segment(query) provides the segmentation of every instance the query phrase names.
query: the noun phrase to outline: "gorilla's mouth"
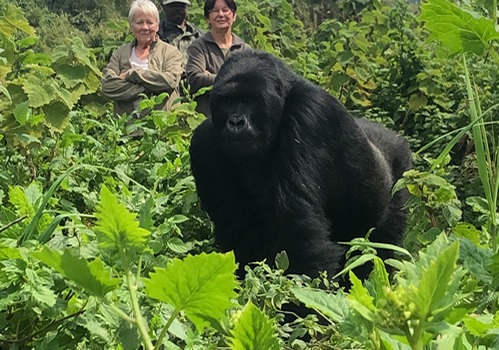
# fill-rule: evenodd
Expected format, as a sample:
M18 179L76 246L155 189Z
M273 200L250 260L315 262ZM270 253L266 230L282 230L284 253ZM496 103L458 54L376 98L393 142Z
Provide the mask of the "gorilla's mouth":
M258 141L253 138L242 138L227 138L223 140L222 145L223 151L228 155L239 157L245 157L258 155L260 152L259 145Z

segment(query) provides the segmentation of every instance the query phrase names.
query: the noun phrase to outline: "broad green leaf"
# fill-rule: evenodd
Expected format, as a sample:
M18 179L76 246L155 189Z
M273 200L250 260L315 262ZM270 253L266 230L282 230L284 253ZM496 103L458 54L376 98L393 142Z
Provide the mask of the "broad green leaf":
M427 105L428 101L427 97L423 94L414 93L410 96L409 103L409 109L413 111L417 111L419 110Z
M323 290L298 288L292 288L291 290L297 299L308 307L316 310L334 322L341 323L347 318L350 312L345 298L343 294L339 292L336 294L329 293Z
M205 328L208 319L220 320L225 314L226 310L233 305L231 299L237 296L234 290L237 285L235 277L236 264L233 252L225 254L215 253L208 254L204 253L195 256L189 255L183 260L173 259L166 268L156 268L154 272L150 274L150 278L144 279L147 295L150 297L172 305L177 311L183 311L198 329Z
M171 237L166 243L169 249L170 249L174 252L181 254L185 254L186 253L191 249L192 249L192 244L189 244L189 242L183 242L180 238L176 237Z
M426 22L425 26L431 32L431 37L440 41L449 49L451 54L470 52L480 54L490 47L490 41L499 39L499 33L495 30L493 21L482 17L478 18L469 13L464 11L452 2L447 0L430 0L422 4L422 11L420 19Z
M29 118L30 116L30 112L28 100L23 102L18 104L14 107L13 112L14 116L16 120L19 124L24 126Z
M369 293L369 291L362 285L362 281L354 275L355 274L350 270L349 275L352 285L349 295L349 299L353 299L357 301L372 311L374 309L373 298Z
M47 305L51 307L55 305L57 297L54 293L49 286L52 281L42 277L37 274L38 273L28 267L25 271L25 275L27 282L28 288L32 297L39 302Z
M75 66L65 63L63 64L54 64L54 67L57 72L57 77L62 80L64 85L68 90L83 82L86 77L87 73L87 69L83 66Z
M113 277L110 269L105 266L98 257L90 263L74 254L66 249L62 254L58 251L52 250L44 245L41 250L32 252L31 255L53 268L67 278L75 282L86 291L95 296L100 297L104 297L108 292L117 288L121 280Z
M65 104L58 101L54 101L49 104L42 107L42 109L45 114L45 118L49 126L53 129L58 131L62 131L68 126L70 121L69 114L70 109Z
M480 247L465 239L460 239L460 256L462 261L462 265L468 270L470 274L484 283L484 284L489 285L493 282L493 277L487 269L487 265L490 263L491 259L493 253L492 250Z
M32 51L34 50L29 50L29 51L25 53L25 55L23 59L23 65L27 66L30 65L42 65L49 66L53 63L49 55L41 53L36 53ZM31 39L29 43L25 42L25 44L35 44L31 42L36 40L36 38L28 38L25 40Z
M277 350L281 349L276 335L275 335L273 323L265 314L250 302L248 302L237 319L229 337L229 341L230 349L235 350L252 350L254 349Z
M475 315L474 317L470 316L465 317L464 322L468 331L474 335L483 337L490 331L494 330L497 332L499 328L499 317L493 317L490 315Z
M46 77L42 78L36 75L32 75L27 79L26 79L23 86L23 89L29 97L30 107L40 107L46 105L55 100L58 93L58 86L52 78Z
M277 268L283 271L286 271L289 267L289 258L286 252L286 251L283 250L276 255L275 260L275 264Z
M149 231L140 227L137 219L136 221L137 214L131 213L123 205L118 202L116 198L104 184L101 189L100 200L95 216L97 217L96 233L101 247L115 251L132 253L141 252L146 248L150 233Z
M101 72L98 68L92 61L93 55L91 51L87 48L80 37L77 36L72 39L71 48L73 52L75 57L79 62L83 63L94 72L97 76L101 77Z
M349 304L355 310L366 319L370 321L374 321L375 317L374 312L375 308L373 303L374 299L369 293L369 291L362 285L362 281L358 278L355 275L351 270L349 273L350 280L352 284L349 295L347 296Z
M465 238L470 241L475 245L478 246L480 245L481 235L481 231L479 231L476 227L469 223L465 223L461 222L451 228L452 232L456 237L461 238Z
M9 202L14 205L17 211L22 215L26 215L30 216L34 214L35 210L34 208L35 202L29 198L27 194L23 188L19 186L13 186L9 188Z
M456 269L456 262L458 257L459 243L457 240L437 256L430 264L427 269L422 272L419 284L416 289L410 289L413 294L413 299L418 308L418 312L425 317L430 316L432 312L442 307L442 303L445 301L445 297L451 283L452 276Z
M466 204L470 206L474 212L485 214L489 214L489 209L487 200L485 198L477 196L471 196L466 198Z
M0 33L4 34L5 36L9 37L13 35L16 29L20 30L29 35L33 36L35 33L34 29L30 25L20 8L11 4L7 4L6 9L4 13L0 15Z

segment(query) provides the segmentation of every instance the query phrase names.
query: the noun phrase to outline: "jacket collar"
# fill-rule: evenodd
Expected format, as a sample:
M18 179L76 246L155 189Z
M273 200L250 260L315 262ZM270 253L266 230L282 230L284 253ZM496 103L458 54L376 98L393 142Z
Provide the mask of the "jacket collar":
M244 41L239 37L233 33L232 34L231 33L233 40L231 47L239 47L243 45L244 43ZM209 31L205 33L205 39L208 41L216 44L215 40L213 37L212 33Z

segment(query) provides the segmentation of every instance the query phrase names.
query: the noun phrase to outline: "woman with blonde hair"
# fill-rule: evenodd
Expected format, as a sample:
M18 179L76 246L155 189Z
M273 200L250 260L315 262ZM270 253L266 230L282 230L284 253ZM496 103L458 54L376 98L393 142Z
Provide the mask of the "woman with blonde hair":
M114 113L120 115L124 113L131 114L136 110L141 99L139 95L143 93L147 95L159 94L165 92L170 95L158 108L166 110L170 109L174 101L178 96L178 85L183 71L181 54L175 47L160 40L157 34L159 27L159 12L155 4L149 0L134 0L131 5L128 18L131 30L135 39L130 43L122 45L113 53L109 63L103 71L103 76L101 80L103 95L114 101Z

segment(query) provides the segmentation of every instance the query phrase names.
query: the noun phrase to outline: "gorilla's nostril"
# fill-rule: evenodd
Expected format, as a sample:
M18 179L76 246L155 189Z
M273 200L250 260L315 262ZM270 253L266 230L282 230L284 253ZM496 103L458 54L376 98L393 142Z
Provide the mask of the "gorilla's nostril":
M243 115L244 116L238 115L233 115L228 118L226 125L227 129L231 130L232 131L239 131L243 130L248 126L248 122L246 117Z

